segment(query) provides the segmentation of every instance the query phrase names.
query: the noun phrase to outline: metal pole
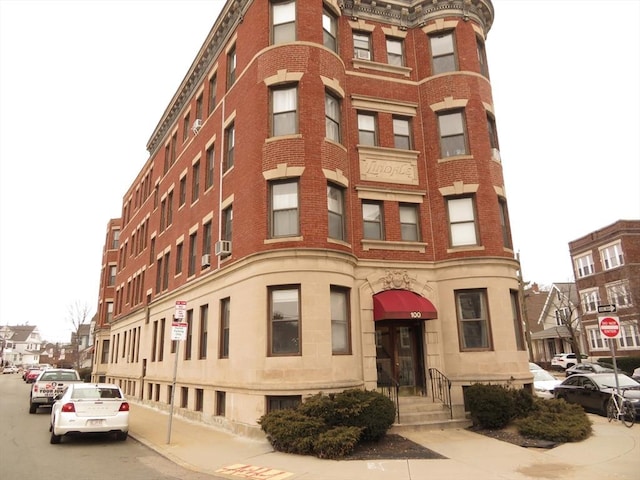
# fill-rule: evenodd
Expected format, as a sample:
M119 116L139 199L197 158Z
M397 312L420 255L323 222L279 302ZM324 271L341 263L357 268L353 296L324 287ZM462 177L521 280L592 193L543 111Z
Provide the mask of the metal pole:
M173 375L171 396L170 407L169 419L168 423L167 442L165 443L170 444L171 438L171 434L173 414L175 393L176 386L177 370L179 353L179 349L180 341L176 341L176 351L175 356L174 371Z
M619 395L620 394L620 390L618 376L617 364L616 359L616 355L615 338L610 338L607 340L611 343L610 344L612 356L612 360L614 369L614 373L616 386L616 391Z

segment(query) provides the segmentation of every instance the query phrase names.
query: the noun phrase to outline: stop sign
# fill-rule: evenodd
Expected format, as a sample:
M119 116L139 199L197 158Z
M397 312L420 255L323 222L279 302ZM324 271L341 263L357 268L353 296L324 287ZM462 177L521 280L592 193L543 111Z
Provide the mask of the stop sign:
M620 338L621 334L619 318L616 316L603 316L599 318L599 327L602 335L606 338Z

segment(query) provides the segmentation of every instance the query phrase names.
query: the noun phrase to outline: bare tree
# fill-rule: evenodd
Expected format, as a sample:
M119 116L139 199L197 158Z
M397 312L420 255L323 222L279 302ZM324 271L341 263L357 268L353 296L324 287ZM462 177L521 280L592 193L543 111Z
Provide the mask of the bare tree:
M78 371L80 367L80 355L79 357L81 342L81 327L89 323L91 318L90 313L91 309L87 304L77 301L68 307L68 319L72 325L73 329L72 342L72 346L74 357L75 367Z

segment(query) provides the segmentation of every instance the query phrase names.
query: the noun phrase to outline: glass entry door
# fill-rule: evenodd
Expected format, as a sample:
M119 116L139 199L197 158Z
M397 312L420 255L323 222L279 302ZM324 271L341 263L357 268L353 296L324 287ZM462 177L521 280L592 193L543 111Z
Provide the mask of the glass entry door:
M376 326L376 340L378 384L382 386L393 385L399 385L402 393L413 394L421 392L424 387L424 368L422 350L422 336L421 323L405 324L390 324Z

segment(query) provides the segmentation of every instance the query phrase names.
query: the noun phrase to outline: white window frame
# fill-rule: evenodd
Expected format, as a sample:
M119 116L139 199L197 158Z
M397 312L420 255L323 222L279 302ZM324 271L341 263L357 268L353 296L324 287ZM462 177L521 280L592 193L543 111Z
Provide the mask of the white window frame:
M272 2L272 44L280 44L294 42L296 41L296 4L295 0L289 0L291 1Z
M338 97L329 92L325 92L325 120L326 128L325 137L337 143L341 143L341 129L340 125L341 121L341 103Z
M398 66L404 66L403 41L397 38L388 37L386 38L387 60L388 64Z
M392 121L393 126L394 142L394 147L398 149L410 150L412 148L411 129L411 123L409 118L397 116L393 116Z
M610 270L624 265L624 257L622 248L620 241L599 248L602 264L603 270Z
M358 120L358 141L360 145L377 146L377 116L375 113L367 112L358 112L357 118Z
M271 93L272 101L272 136L278 136L289 135L297 133L298 127L298 114L297 110L298 100L297 98L298 94L296 85L282 88L274 88Z
M629 286L628 281L617 281L619 282L610 283L605 285L607 296L609 303L623 308L630 307L633 305L631 292Z
M589 252L589 253L574 257L574 264L576 273L578 278L583 278L587 276L595 274L594 266L593 255Z
M444 158L468 154L467 143L467 138L464 114L462 109L457 111L451 111L438 114L439 135L440 137L441 158Z
M475 200L473 196L467 196L463 197L453 197L446 200L447 204L448 220L449 224L451 247L460 247L478 245L478 233L476 221Z
M599 291L596 287L595 289L584 290L580 292L580 296L584 313L597 313L597 307L601 304L601 300L599 295Z
M432 59L432 67L434 75L442 73L457 71L457 65L455 51L455 41L453 31L448 32L436 35L429 36Z
M284 181L276 181L271 184L271 223L271 238L289 237L299 235L299 182L296 177L295 179Z

